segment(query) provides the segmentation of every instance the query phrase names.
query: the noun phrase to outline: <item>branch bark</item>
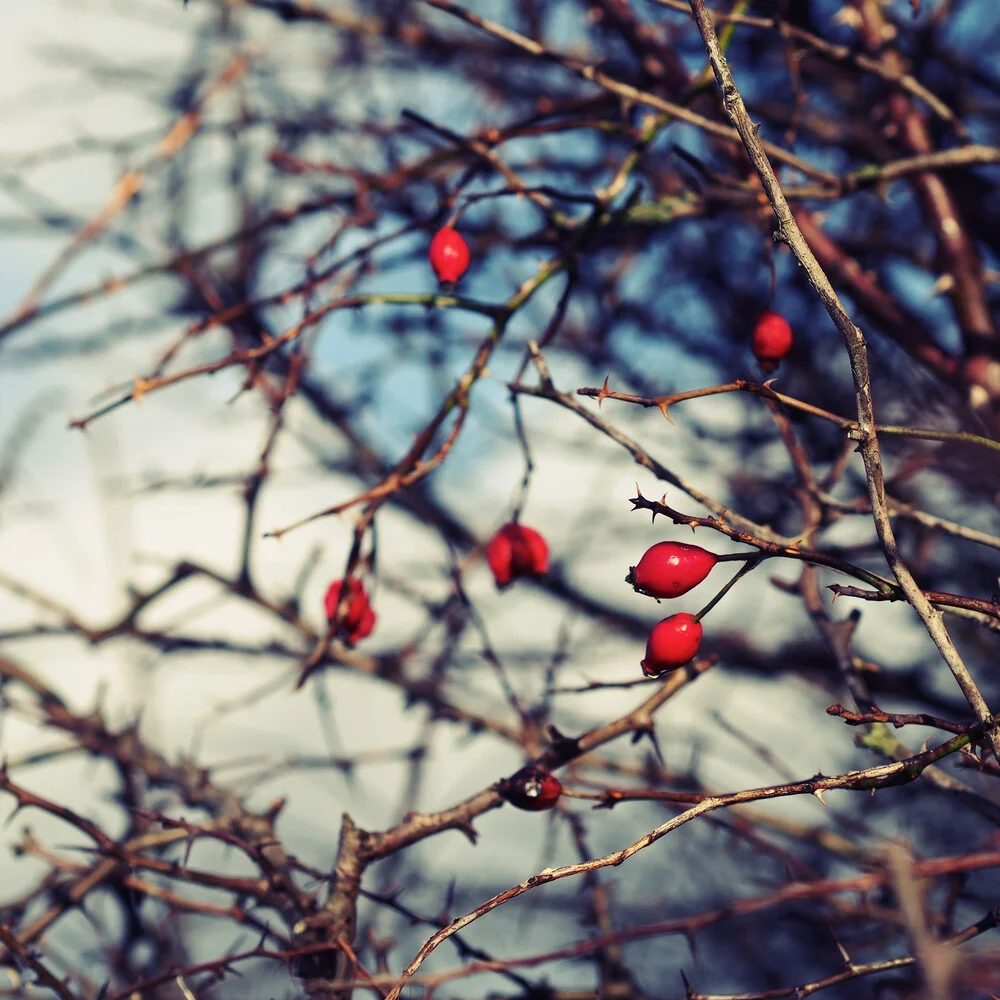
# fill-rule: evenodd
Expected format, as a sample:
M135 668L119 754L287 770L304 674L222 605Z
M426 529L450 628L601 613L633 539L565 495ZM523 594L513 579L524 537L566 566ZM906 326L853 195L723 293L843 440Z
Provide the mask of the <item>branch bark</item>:
M872 398L866 343L862 332L847 314L832 285L798 226L734 80L704 0L688 0L702 37L721 92L726 112L740 136L777 219L778 228L774 238L789 247L843 338L849 356L857 403L859 449L863 460L875 527L888 565L948 666L977 718L984 726L984 735L995 757L1000 763L1000 728L944 625L942 617L922 592L900 556L890 520Z

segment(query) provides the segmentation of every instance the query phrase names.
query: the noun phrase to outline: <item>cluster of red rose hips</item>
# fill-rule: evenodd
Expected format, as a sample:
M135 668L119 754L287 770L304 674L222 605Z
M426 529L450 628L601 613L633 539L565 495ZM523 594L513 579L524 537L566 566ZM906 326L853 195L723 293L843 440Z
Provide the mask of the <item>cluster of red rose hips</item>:
M651 546L625 579L639 593L659 599L678 598L701 583L719 561L747 558L740 555L718 556L698 546L666 540ZM543 536L537 531L513 521L502 526L489 541L484 552L498 590L506 588L519 578L543 576L549 569L549 548ZM650 632L641 669L650 678L688 664L698 652L703 634L701 619L721 595L696 615L677 613L659 622ZM544 768L532 762L495 786L504 799L521 809L537 811L554 807L563 791L560 781ZM449 224L437 231L429 246L429 260L441 284L452 287L467 271L471 256L464 238ZM752 351L765 372L773 369L790 351L793 338L788 322L778 314L767 310L759 317L752 334ZM362 582L352 578L347 585L346 606L340 626L340 635L350 646L370 635L377 620ZM328 622L333 620L341 602L343 580L331 582L324 599Z

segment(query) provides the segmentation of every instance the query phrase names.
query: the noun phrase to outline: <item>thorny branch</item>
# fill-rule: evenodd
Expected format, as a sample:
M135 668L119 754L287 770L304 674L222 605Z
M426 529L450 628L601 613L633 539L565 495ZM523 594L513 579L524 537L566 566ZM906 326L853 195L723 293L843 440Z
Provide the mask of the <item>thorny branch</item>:
M776 237L789 246L844 340L850 360L855 387L858 415L857 439L865 466L874 523L887 561L907 599L919 616L984 729L984 734L996 758L1000 763L1000 728L948 633L940 614L920 589L899 553L885 495L885 486L872 397L867 345L860 329L848 316L833 287L805 239L791 211L734 81L703 0L691 0L691 8L705 43L722 95L725 108L741 138L775 213L778 226Z
M587 960L600 996L644 998L649 966L624 944L654 939L691 1000L803 997L845 983L897 975L936 999L995 988L1000 957L983 935L995 928L997 765L996 685L988 672L1000 623L996 586L997 376L995 176L1000 140L987 120L1000 88L942 4L904 25L873 0L850 0L832 28L799 4L765 18L745 4L519 1L489 19L450 0L359 7L253 0L172 11L192 40L190 62L168 86L151 64L129 81L159 80L162 123L123 139L97 132L0 158L4 226L55 245L0 327L0 347L32 397L0 436L1 705L8 742L0 788L16 819L32 819L10 849L32 869L0 903L0 959L15 991L47 992L64 1000L120 1000L170 989L189 998L295 988L318 1000L366 992L386 999L488 973L518 996L576 1000L592 990L563 989L558 962ZM621 576L662 531L712 547L735 544L782 575L737 583L708 621L703 648L686 667L648 681L636 665L656 606L622 588ZM74 532L92 534L85 491L45 434L63 382L46 392L49 367L86 358L86 405L73 394L75 445L97 455L128 420L140 427L142 460L100 466L111 564L129 566L110 611L96 600L102 575L52 569L67 525L51 513L67 500ZM496 594L481 564L485 540L508 519L545 528L550 571ZM776 386L741 371L751 317L767 307L789 312L797 338ZM749 957L726 952L747 990L725 994L697 957L699 937L745 917ZM93 204L51 196L42 170L106 155L115 184ZM431 233L447 223L466 235L474 263L459 289L433 287L424 256ZM347 642L348 586L325 622L318 606L328 576L369 586L380 623L364 646ZM547 817L500 809L523 762L557 773L565 791ZM953 700L882 602L912 605L972 710ZM181 686L192 746L156 729L173 683ZM669 426L622 408L618 427L579 396L684 414ZM159 501L153 531L127 553L123 500L144 514ZM183 411L212 445L197 467L168 414ZM644 530L624 515L629 461L662 487L637 486L632 505L653 515ZM533 934L528 955L495 919L460 932L500 908ZM273 746L225 742L238 723L279 731ZM228 492L231 559L208 508ZM816 822L772 805L811 795ZM828 337L816 296L842 336L850 371ZM934 290L926 302L897 276L905 269ZM51 466L59 482L38 500L32 483ZM752 120L726 60L728 51L753 102ZM879 832L891 824L914 842L887 847ZM423 966L445 940L459 960ZM308 746L316 713L323 749Z

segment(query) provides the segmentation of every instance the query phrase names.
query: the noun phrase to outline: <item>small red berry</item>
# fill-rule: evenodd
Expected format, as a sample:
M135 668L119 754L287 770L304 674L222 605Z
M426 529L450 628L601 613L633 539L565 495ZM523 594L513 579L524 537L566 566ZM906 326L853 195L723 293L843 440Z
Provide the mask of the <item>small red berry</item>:
M547 572L549 563L549 548L543 536L536 530L511 522L500 528L486 546L486 559L499 588L505 587L518 577L543 575Z
M440 282L454 284L464 275L470 263L470 252L465 240L453 227L445 226L436 233L431 242L429 249L429 260Z
M509 778L503 780L498 786L500 794L515 807L531 811L540 811L548 809L555 805L563 791L562 786L558 779L548 771L537 765L527 765Z
M346 642L352 645L371 634L374 628L376 617L370 605L368 596L360 580L352 578L348 585L348 601L345 615L341 625L341 630ZM325 610L328 622L333 619L340 601L343 581L337 580L330 584L325 596Z
M684 666L697 654L703 634L703 629L700 621L695 621L693 615L686 613L679 613L662 620L652 630L648 638L645 659L640 662L644 675L652 677L666 671Z
M789 323L779 314L769 310L762 313L758 319L752 335L752 352L765 370L773 369L790 352L793 342L793 334Z
M640 593L657 598L673 598L685 594L703 581L718 561L716 555L698 546L679 542L666 541L655 544L647 550L636 566L632 567L626 580Z

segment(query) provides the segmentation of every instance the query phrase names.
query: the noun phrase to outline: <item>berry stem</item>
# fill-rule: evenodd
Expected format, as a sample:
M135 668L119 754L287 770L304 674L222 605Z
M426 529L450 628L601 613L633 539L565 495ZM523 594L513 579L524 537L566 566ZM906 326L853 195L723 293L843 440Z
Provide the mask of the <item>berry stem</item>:
M693 620L696 624L715 607L740 578L748 573L767 557L765 554L758 553L748 557L745 563L732 578L715 596L706 606L693 616Z
M755 552L716 554L716 562L739 561L747 561L755 558L759 554Z

